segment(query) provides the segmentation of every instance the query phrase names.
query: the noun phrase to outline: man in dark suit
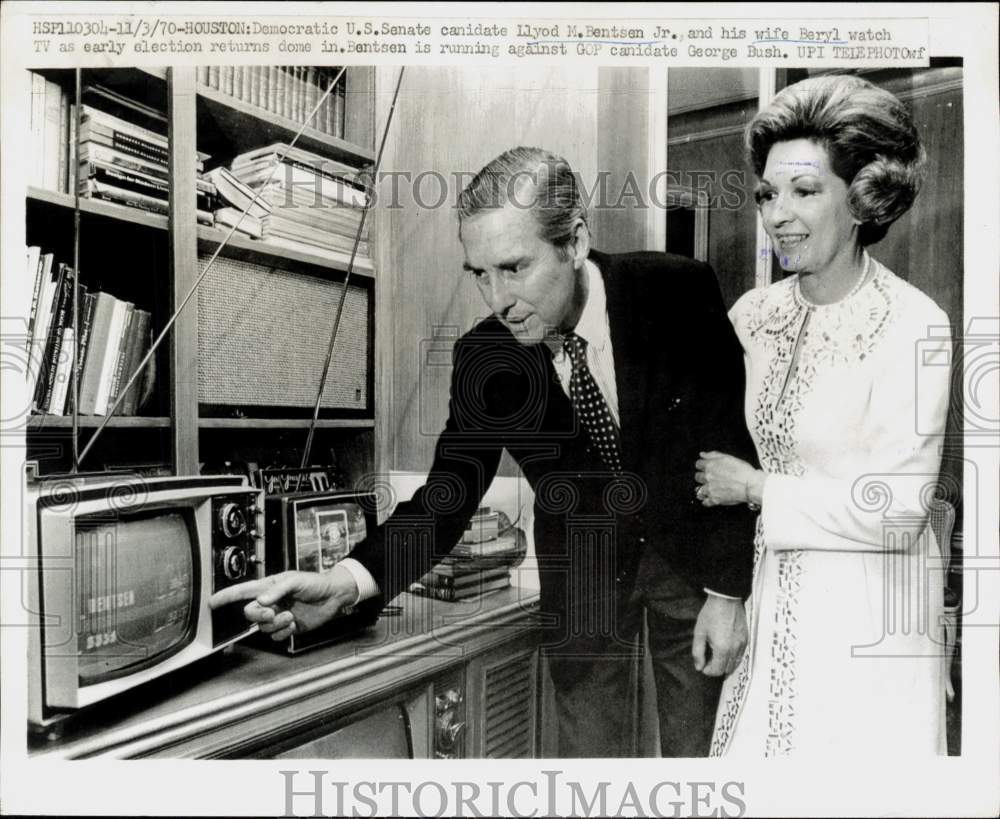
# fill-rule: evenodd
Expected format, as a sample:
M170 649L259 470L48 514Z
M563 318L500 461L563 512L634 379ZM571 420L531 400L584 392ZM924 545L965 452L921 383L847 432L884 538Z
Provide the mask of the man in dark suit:
M753 449L742 417L744 373L741 348L727 318L713 271L707 265L677 256L645 252L609 256L591 249L586 213L571 170L564 160L540 149L517 148L500 155L480 172L458 198L464 263L493 314L456 342L448 422L438 441L427 483L327 575L288 572L221 592L212 605L249 598L246 615L277 639L318 626L344 607L380 594L388 601L454 548L495 474L504 448L516 460L535 493L535 544L546 633L545 648L558 713L560 757L627 756L633 751L627 702L641 620L645 611L657 693L662 753L666 756L706 755L723 675L735 668L747 640L742 600L749 591L752 556L752 516L743 506L704 507L695 491L694 466L701 451L719 450L753 460ZM407 544L398 521L426 521L433 535L429 549Z

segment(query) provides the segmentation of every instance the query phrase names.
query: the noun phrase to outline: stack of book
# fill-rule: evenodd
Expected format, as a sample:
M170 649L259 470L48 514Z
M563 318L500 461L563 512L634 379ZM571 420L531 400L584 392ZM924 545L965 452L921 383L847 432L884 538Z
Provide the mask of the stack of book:
M82 108L78 141L71 139L71 146L76 145L78 153L76 163L81 196L105 200L156 213L167 214L169 206L168 142L166 137L156 132L84 104ZM202 175L207 155L199 153L196 160L197 188L197 220L210 225L214 223L210 203L215 195L214 185Z
M477 597L487 593L509 587L511 583L511 575L509 565L498 565L494 562L483 565L473 561L456 561L447 558L410 587L409 592L419 595L447 601L458 601Z
M71 378L78 378L79 415L105 415L111 407L149 349L151 342L151 313L101 291L90 292L83 284L77 285L75 271L67 265L54 263L53 254L41 252L40 246L26 248L27 274L34 283L26 346L28 357L27 378L35 412L63 416L73 411ZM154 372L149 366L128 391L115 412L120 415L134 415L152 392ZM74 288L78 293L79 318L74 331L73 308Z
M337 67L277 66L203 66L198 69L198 81L202 86L212 89L263 111L267 111L300 123L305 122L339 71ZM309 122L309 126L323 133L339 138L344 137L345 84L342 79L325 99Z
M270 213L262 217L262 238L275 245L323 256L344 265L349 262L367 200L366 188L356 177L356 170L350 166L299 148L278 143L238 155L231 164L232 174L241 182L254 191L271 207ZM372 271L366 224L361 236L355 260L356 269Z
M468 599L511 586L511 567L520 563L526 551L526 538L521 530L512 525L505 514L483 507L474 515L460 541L450 554L409 588L412 593L449 601Z

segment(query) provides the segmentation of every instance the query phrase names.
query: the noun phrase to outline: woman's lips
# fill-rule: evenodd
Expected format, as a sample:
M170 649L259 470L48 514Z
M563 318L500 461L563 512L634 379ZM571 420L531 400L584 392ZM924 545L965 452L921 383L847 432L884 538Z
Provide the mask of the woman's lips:
M801 233L799 234L786 234L777 236L778 245L781 249L786 251L799 245L808 238L808 234Z

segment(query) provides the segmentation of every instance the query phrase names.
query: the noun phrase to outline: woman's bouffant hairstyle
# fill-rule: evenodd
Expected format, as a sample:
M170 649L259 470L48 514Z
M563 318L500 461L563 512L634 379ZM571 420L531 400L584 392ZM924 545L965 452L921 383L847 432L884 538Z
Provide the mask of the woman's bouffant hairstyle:
M786 88L755 116L746 130L746 145L752 166L758 177L762 176L769 151L775 143L797 139L809 139L823 145L829 155L834 172L848 184L848 207L860 224L858 238L863 247L884 239L890 225L910 208L922 184L925 156L918 133L906 108L894 95L857 76L835 75L807 79Z
M515 147L499 155L482 168L458 196L457 206L460 222L491 209L501 208L509 203L531 210L538 224L541 238L562 250L574 239L574 226L579 218L587 223L587 214L574 173L566 160L546 150L532 147Z

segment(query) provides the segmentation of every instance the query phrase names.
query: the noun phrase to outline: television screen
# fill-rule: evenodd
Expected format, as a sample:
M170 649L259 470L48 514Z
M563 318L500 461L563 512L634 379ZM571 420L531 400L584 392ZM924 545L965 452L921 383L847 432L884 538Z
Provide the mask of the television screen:
M158 513L118 517L110 521L107 514L83 516L76 522L76 546L79 679L80 685L97 684L164 657L183 647L191 638L197 579L194 557L193 511L172 509Z
M330 569L366 537L365 515L360 505L353 501L325 499L296 504L295 515L295 548L296 568L303 571L325 571Z

